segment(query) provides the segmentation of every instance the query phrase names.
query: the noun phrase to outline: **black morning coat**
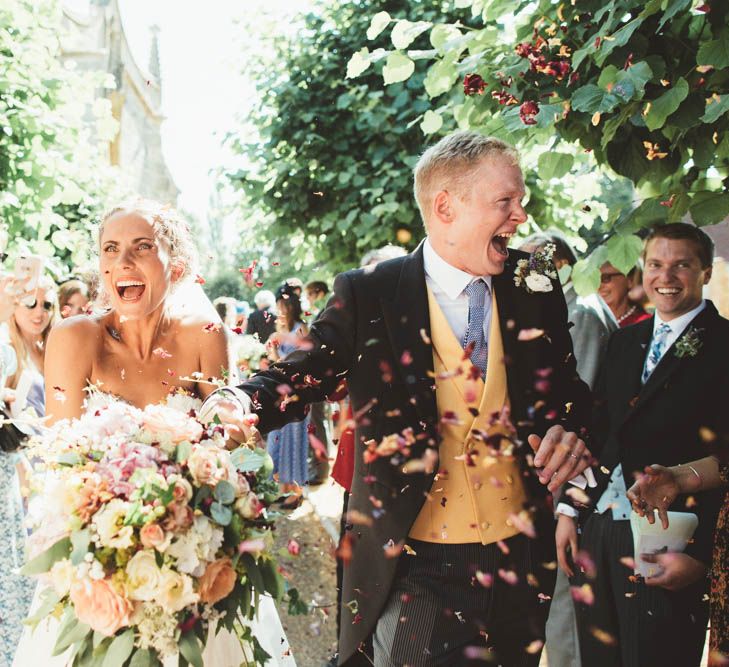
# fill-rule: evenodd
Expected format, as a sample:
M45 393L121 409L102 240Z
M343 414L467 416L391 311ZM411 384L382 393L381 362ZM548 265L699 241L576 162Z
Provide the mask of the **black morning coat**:
M680 353L682 335L665 353L645 384L641 385L641 376L654 328L654 317L614 332L609 340L607 353L595 390L595 416L592 435L601 463L595 467L597 488L587 489L590 502L581 510L581 520L585 521L607 486L614 467L621 462L626 488L630 488L638 474L651 464L672 466L698 459L716 452L726 451L729 440L729 321L721 317L712 302L707 300L706 306L683 331L694 330L698 343L693 346L695 353ZM721 490L678 497L669 510L696 513L700 524L685 552L708 566L711 562L714 530L723 495Z
M372 631L384 606L395 575L398 558L388 546L402 545L424 502L438 468L403 472L405 462L422 459L426 448L438 449L439 428L433 377L433 352L430 340L430 321L421 245L408 256L383 262L371 269L354 269L336 277L333 297L312 326L307 346L245 382L240 388L251 395L264 433L305 416L305 404L323 400L345 378L356 421L355 468L349 508L360 514L350 533L351 558L345 563L341 631L339 640L340 664L344 664ZM502 275L494 276L492 285L498 301L512 417L520 443L518 456L528 490L542 563L555 561L554 528L551 498L530 467L531 450L525 439L529 433L543 434L552 424L562 424L569 430L584 431L592 409L589 390L576 374L564 298L558 281L554 281L550 292L530 293L513 281L517 260L529 257L525 253L511 250ZM380 442L385 436L404 433L406 443L397 453L365 462L366 442ZM543 329L543 335L526 334L518 341L520 331ZM291 392L283 407L280 390L288 386Z

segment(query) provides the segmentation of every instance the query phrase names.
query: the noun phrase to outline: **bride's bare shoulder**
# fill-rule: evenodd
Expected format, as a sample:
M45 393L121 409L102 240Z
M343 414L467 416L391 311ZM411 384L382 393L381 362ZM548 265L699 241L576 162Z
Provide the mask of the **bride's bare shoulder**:
M63 320L54 326L50 333L49 342L49 346L55 344L72 344L75 349L83 349L78 346L84 345L85 346L98 344L101 340L104 327L104 316L95 316L77 315Z

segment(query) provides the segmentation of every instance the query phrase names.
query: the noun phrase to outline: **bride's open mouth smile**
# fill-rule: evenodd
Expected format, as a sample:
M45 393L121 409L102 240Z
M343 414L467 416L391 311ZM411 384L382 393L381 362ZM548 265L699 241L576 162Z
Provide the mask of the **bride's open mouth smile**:
M123 302L136 302L140 300L146 288L145 283L137 280L121 280L116 283L116 290Z

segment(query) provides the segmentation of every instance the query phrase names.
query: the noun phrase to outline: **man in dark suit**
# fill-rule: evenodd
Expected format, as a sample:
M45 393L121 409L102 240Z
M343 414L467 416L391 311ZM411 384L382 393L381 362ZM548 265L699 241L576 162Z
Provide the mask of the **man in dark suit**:
M257 309L251 313L248 319L246 330L246 335L253 335L257 336L260 342L265 344L276 329L276 314L274 310L275 302L275 295L270 290L261 290L255 294L254 301Z
M720 317L711 302L702 299L702 290L712 274L713 244L707 235L695 226L679 223L656 227L645 240L643 286L656 311L653 318L613 333L597 388L596 405L600 418L595 420L594 441L600 448L600 469L595 471L598 485L588 490L589 502L580 515L583 526L579 547L590 557L578 559L582 566L573 581L579 588L578 620L582 655L590 666L640 667L650 665L699 666L704 642L709 605L702 599L707 591L706 572L711 560L713 535L721 496L709 493L690 499L678 498L671 510L694 513L700 518L697 531L684 553L634 554L626 489L646 466L653 463L671 466L709 454L705 435L714 431L727 409L726 383L729 372L729 322ZM557 539L559 564L570 575L575 574L566 554L567 547L575 551L577 540L572 510L560 504ZM640 581L633 576L632 559L642 558L657 565L657 574Z
M352 527L339 552L345 560L339 664L354 664L363 658L358 650L369 636L374 642L374 665L463 665L494 652L503 665L537 665L544 637L544 625L554 582L553 516L548 491L584 469L587 450L579 434L590 409L589 391L576 375L562 292L551 261L507 249L508 239L527 218L522 205L525 187L515 151L502 141L463 131L442 139L422 156L415 169L415 193L429 237L410 255L337 276L332 301L311 327L310 345L234 390L224 390L205 405L229 423L244 424L239 405L249 398L265 431L304 416L306 404L323 399L346 377L356 422L355 466L348 517Z

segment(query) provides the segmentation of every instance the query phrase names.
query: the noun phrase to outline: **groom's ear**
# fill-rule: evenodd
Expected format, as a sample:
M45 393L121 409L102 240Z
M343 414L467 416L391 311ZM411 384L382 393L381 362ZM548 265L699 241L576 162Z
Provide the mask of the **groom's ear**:
M453 212L451 202L451 197L449 192L445 190L440 190L435 196L433 200L433 213L438 221L444 224L450 224L453 220Z

